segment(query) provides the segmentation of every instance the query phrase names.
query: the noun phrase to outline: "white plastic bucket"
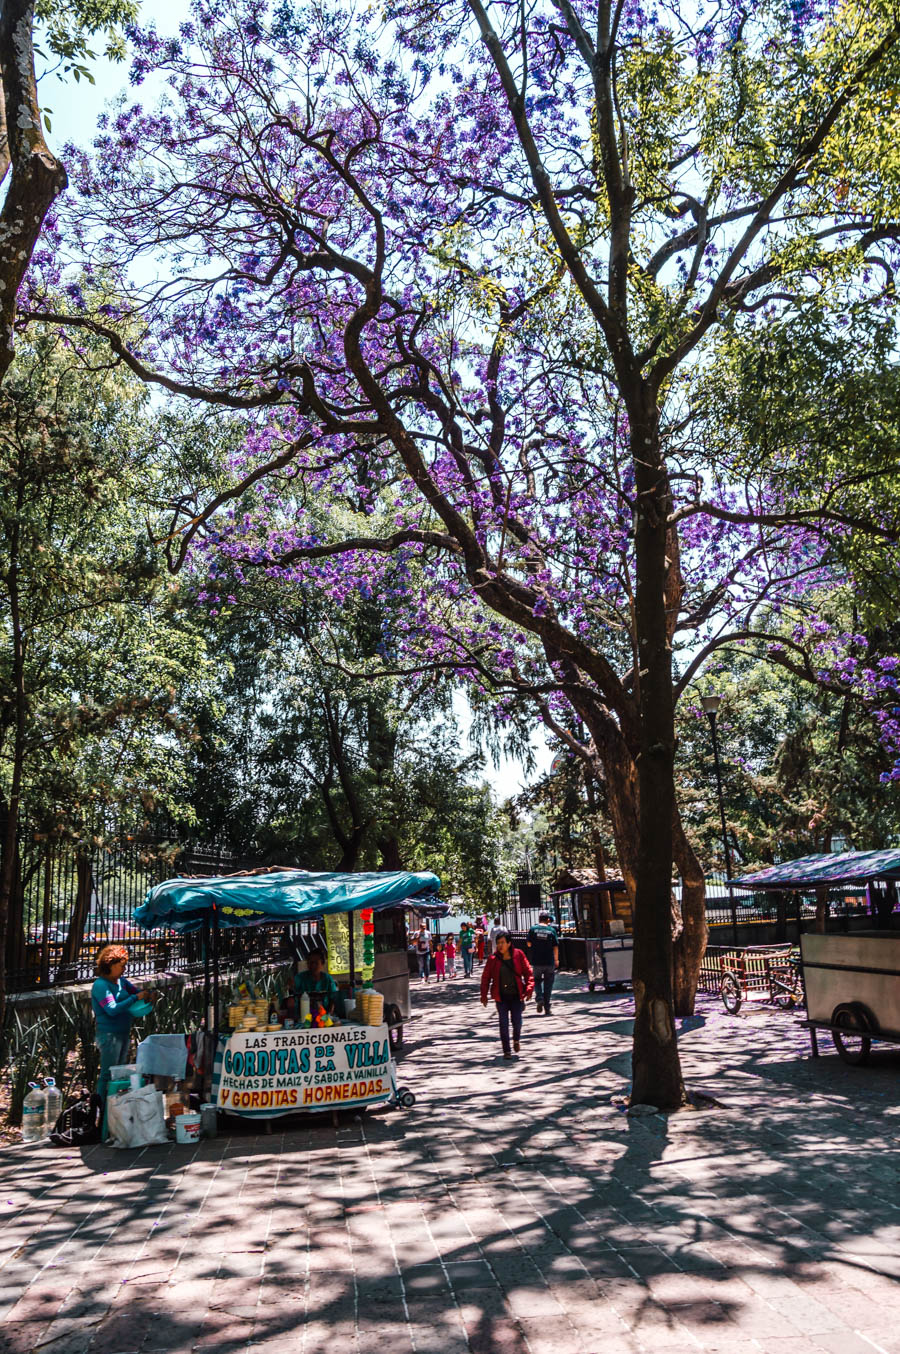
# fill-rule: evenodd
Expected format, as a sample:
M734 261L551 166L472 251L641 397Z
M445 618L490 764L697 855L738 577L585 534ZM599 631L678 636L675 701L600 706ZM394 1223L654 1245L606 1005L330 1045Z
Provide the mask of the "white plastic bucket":
M176 1117L175 1122L176 1142L180 1144L189 1144L199 1141L201 1125L201 1117L199 1113L193 1112L186 1112Z

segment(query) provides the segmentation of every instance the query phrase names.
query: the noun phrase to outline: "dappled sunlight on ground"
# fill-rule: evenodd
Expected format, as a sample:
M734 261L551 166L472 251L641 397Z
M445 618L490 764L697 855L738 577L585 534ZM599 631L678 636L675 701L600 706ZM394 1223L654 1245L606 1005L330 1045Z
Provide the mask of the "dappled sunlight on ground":
M493 1013L478 1004L476 980L415 987L401 1080L419 1096L414 1111L379 1109L361 1117L280 1120L270 1136L250 1126L198 1146L154 1148L141 1152L28 1150L0 1153L2 1347L12 1354L122 1354L195 1349L314 1354L509 1352L552 1354L745 1350L900 1354L900 1165L895 1151L900 1115L900 1051L875 1051L870 1068L846 1068L832 1052L813 1062L797 1015L749 1006L735 1019L706 999L680 1036L689 1084L720 1101L721 1109L632 1118L614 1100L628 1090L630 995L589 993L581 980L564 977L550 1018L527 1014L520 1060L502 1061Z

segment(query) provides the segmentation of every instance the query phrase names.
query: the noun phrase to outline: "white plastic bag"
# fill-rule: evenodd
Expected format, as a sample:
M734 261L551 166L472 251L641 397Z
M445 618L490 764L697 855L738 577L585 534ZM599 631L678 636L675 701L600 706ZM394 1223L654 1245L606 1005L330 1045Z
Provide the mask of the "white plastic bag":
M113 1095L109 1098L107 1110L108 1129L116 1148L134 1148L169 1142L165 1122L164 1097L152 1084L141 1088Z

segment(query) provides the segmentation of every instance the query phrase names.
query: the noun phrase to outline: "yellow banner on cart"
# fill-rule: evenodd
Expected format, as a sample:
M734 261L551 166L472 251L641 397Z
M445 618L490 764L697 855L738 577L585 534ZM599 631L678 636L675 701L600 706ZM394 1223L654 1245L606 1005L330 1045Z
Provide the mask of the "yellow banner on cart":
M338 1107L386 1099L391 1093L390 1058L388 1026L370 1027L348 1024L328 1028L236 1033L228 1039L218 1067L217 1106L229 1112L264 1115Z

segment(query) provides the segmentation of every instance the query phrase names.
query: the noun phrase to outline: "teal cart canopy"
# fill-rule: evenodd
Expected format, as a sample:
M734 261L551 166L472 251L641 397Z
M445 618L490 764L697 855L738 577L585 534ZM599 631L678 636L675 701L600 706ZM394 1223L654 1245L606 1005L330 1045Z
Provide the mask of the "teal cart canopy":
M272 923L293 923L342 912L408 906L431 915L445 915L449 908L437 898L441 879L431 872L317 873L293 868L262 873L202 878L175 878L154 886L134 914L134 922L143 929L167 928L182 933L201 930L214 915L218 930Z

